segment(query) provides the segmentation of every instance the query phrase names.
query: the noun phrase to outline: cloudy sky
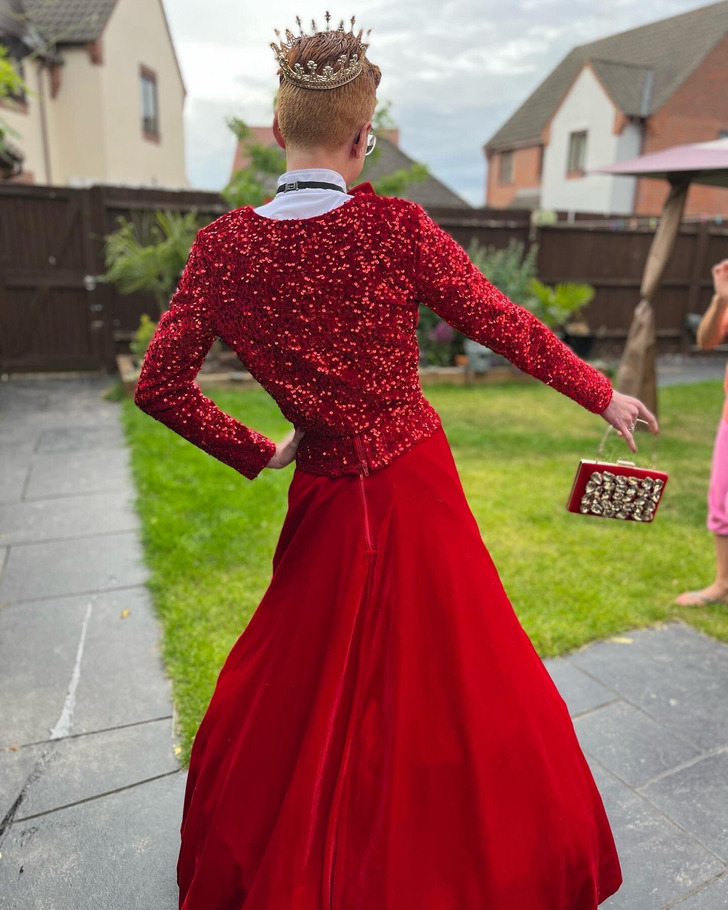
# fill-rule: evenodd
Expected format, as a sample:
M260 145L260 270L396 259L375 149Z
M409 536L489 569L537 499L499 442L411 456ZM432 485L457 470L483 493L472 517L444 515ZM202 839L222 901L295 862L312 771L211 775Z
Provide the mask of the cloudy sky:
M406 153L428 165L432 173L473 204L483 205L486 167L481 147L573 46L706 5L702 0L524 0L360 0L343 8L338 0L328 6L336 22L356 13L357 23L371 31L369 56L384 72L378 96L392 103L392 112L401 130L401 146ZM186 148L189 180L194 187L217 190L228 181L235 143L224 118L234 114L253 126L271 123L276 66L269 42L274 39L274 28L294 28L296 15L322 18L327 7L294 0L163 0L186 84Z

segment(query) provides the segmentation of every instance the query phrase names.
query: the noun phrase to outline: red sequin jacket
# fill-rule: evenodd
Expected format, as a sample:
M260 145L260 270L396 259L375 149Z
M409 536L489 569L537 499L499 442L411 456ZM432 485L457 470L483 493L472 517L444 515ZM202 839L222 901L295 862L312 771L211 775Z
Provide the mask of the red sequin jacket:
M413 202L376 196L367 184L355 190L353 200L317 217L290 220L267 219L248 206L225 214L198 233L180 283L147 351L135 395L136 405L210 454L252 480L275 452L275 443L226 414L201 393L194 380L216 336L222 338L277 403L287 420L305 431L296 456L300 469L333 476L382 467L439 428L440 418L421 392L418 374L418 302L424 303L450 324L597 414L611 401L610 381L579 358L526 310L511 302L473 266L464 250Z

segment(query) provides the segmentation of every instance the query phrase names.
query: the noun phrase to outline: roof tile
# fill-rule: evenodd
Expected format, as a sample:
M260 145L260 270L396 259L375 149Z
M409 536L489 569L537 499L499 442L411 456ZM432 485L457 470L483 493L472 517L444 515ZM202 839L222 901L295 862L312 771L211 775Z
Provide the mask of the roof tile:
M33 22L45 39L52 44L83 43L97 39L101 34L118 0L24 0L24 6L29 19Z

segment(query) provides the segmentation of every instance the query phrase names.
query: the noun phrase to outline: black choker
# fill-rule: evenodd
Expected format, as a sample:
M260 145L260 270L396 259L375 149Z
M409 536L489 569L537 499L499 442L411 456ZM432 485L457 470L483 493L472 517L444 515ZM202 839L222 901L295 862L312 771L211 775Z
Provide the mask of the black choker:
M283 184L276 190L276 195L283 193L294 192L301 189L311 188L335 190L346 194L346 190L342 189L341 186L332 183L312 181L295 181Z

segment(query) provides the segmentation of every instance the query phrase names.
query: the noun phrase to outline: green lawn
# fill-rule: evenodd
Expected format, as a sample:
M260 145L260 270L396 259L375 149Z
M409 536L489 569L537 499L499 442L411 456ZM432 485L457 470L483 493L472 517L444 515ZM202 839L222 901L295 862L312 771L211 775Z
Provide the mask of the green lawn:
M677 616L728 642L728 610L719 607L679 608L672 603L677 592L712 581L712 540L705 528L705 497L713 436L721 410L722 387L716 382L662 390L659 465L671 475L656 521L650 525L582 517L566 513L564 506L579 457L593 458L604 423L551 390L535 384L464 388L443 386L426 390L442 417L473 510L520 619L542 657L559 654L595 639ZM131 451L152 594L164 631L164 654L178 709L183 753L185 757L225 656L252 614L268 583L272 556L286 506L286 492L292 469L264 472L252 483L187 443L125 401L124 418ZM275 439L288 427L270 399L260 390L214 394L221 407ZM605 454L612 460L627 455L622 440L613 440ZM641 433L641 463L650 463L651 438Z

